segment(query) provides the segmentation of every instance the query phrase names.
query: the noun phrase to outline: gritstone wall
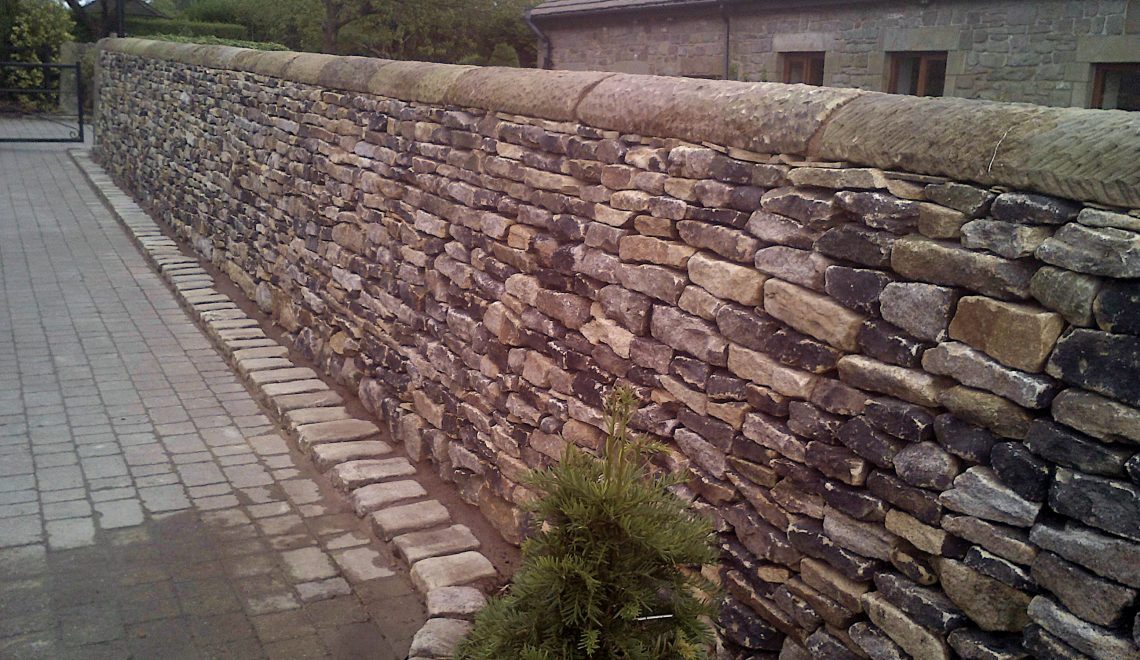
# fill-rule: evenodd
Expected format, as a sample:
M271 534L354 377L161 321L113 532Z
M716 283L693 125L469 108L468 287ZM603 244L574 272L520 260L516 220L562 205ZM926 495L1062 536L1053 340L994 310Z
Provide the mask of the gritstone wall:
M617 381L633 383L645 400L636 427L669 443L661 468L687 472L694 506L715 517L723 549L724 635L743 656L920 658L1137 657L1140 566L1140 118L1134 114L891 96L860 91L582 72L506 70L127 40L102 43L96 154L116 179L275 317L301 351L351 388L417 460L428 460L514 542L526 532L520 475L560 457L564 443L598 447L603 394Z

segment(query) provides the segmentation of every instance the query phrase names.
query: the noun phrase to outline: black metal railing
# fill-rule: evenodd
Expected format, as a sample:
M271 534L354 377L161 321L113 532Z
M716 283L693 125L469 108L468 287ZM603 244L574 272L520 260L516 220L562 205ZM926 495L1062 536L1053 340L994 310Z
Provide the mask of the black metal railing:
M57 116L36 113L40 120L60 125L68 129L68 137L12 136L0 135L0 142L84 142L84 90L80 63L70 64L12 61L0 61L0 86L0 102L11 102L14 108L26 111L29 107L43 109L45 104L32 102L32 98L45 97L50 107L65 111L60 105L63 98L64 75L70 73L74 78L76 89L75 125ZM30 83L35 87L24 87L14 83L10 73L21 70L28 71L38 71L40 75Z

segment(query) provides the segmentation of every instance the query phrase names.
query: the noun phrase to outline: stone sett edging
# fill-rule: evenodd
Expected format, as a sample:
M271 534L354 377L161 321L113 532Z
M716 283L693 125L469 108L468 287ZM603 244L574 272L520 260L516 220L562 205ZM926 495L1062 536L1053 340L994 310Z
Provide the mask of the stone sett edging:
M394 457L391 446L380 439L380 428L371 421L352 418L342 404L344 400L311 369L297 366L288 358L288 349L266 335L256 320L248 317L228 296L215 290L213 277L194 258L183 255L175 241L164 235L157 225L83 150L70 150L69 155L137 247L256 397L272 414L298 448L347 497L357 516L368 516L375 536L394 545L398 555L407 562L415 588L425 597L429 618L414 638L409 653L410 660L447 659L471 627L470 621L486 602L483 592L470 585L498 576L491 562L478 550L480 543L466 526L454 524L444 504L430 498L414 477L416 468L406 457Z
M452 65L178 43L126 38L101 40L99 49L217 69L243 71L336 90L378 95L413 102L475 108L558 121L570 121L629 134L659 135L770 154L790 154L1008 187L1127 208L1140 207L1140 119L1131 112L1048 107L953 98L924 98L851 89L583 71L561 71Z

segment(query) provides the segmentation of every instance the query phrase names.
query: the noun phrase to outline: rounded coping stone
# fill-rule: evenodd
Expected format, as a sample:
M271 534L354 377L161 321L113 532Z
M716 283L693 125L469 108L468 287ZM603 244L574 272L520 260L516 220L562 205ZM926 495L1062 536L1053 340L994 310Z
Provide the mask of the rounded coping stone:
M300 54L288 63L281 77L299 83L313 85L319 85L321 71L328 65L337 60L338 56L320 53L306 53Z
M1130 112L1048 107L953 98L922 98L849 89L592 72L507 69L243 49L124 38L100 40L100 49L285 78L294 70L301 82L431 104L450 104L556 120L575 120L597 128L741 148L758 152L807 156L1032 191L1120 207L1140 208L1140 116Z
M1140 170L1134 166L1140 159L1140 117L1128 112L1049 107L949 98L922 98L866 92L834 112L817 139L817 155L825 159L844 160L883 168L946 176L955 180L1001 185L1065 197L1127 207L1140 206Z

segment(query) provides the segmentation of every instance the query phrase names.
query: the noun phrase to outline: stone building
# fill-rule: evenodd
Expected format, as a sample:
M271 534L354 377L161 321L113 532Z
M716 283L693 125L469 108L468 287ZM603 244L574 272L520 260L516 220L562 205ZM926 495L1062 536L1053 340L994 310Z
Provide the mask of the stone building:
M540 35L540 67L563 69L583 69L738 80L804 83L929 96L949 96L1063 106L1140 109L1140 0L802 0L795 3L754 0L548 0L530 11L529 18Z

